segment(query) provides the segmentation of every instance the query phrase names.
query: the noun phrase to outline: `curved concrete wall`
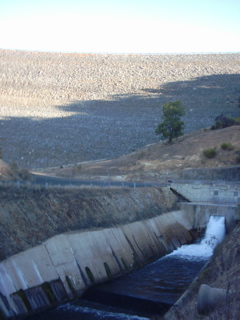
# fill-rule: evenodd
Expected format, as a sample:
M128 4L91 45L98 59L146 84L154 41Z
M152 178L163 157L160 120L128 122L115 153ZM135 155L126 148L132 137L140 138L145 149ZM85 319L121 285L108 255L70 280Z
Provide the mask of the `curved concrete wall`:
M18 315L25 316L31 314L80 296L87 288L95 284L106 281L153 261L170 252L181 245L192 241L194 237L191 231L195 227L189 221L186 214L179 211L174 211L148 220L136 222L113 228L91 231L66 233L51 238L41 245L32 248L17 254L4 261L0 264L0 305L4 318L10 318Z
M198 236L197 231L205 228L211 215L221 215L226 217L226 223L231 224L237 217L237 206L213 204L209 205L198 203L186 203L181 205L181 211L173 211L145 220L133 222L112 228L108 228L85 231L81 230L60 234L50 238L41 244L16 254L0 263L0 319L18 316L24 317L81 296L84 291L91 286L118 276L149 263L172 251L183 244L191 242ZM140 207L137 212L143 213L145 205L149 206L153 195L158 198L162 191L154 189L151 194L149 189L138 191L138 198L143 197L136 207ZM125 201L119 202L120 197L125 194L121 191L117 198L117 203L124 204L126 213L133 207L133 203L126 205L129 193L125 196ZM102 198L102 193L100 198L98 197L97 202L101 201L106 202L106 197ZM169 207L174 203L174 198L169 203ZM95 208L99 209L103 207L103 203ZM109 203L111 198L109 193ZM41 227L44 228L44 222Z

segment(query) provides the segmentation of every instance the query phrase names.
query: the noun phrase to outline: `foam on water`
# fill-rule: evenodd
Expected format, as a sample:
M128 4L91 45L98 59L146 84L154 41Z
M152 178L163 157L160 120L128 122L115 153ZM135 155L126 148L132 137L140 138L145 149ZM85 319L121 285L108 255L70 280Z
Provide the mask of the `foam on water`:
M129 315L122 313L117 313L109 311L102 310L89 308L89 307L82 305L81 304L80 306L81 302L80 300L77 304L68 303L57 308L57 313L61 314L61 319L65 318L64 317L64 314L72 320L76 320L81 319L81 320L88 319L95 320L99 319L108 320L149 320L149 318L142 317L135 315ZM82 302L82 304L84 304L84 302Z
M176 256L180 258L192 260L199 259L206 259L210 258L213 253L214 248L223 240L225 233L225 217L215 216L211 216L208 223L205 234L203 238L200 243L189 245L184 245L179 248L167 256Z

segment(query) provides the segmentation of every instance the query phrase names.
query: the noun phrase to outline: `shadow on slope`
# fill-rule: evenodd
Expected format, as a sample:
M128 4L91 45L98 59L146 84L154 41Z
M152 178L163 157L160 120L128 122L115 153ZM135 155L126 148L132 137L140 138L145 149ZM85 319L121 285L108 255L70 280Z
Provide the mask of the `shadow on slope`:
M157 88L143 88L141 94L113 95L111 100L76 101L64 106L55 106L61 110L72 115L61 118L49 118L45 119L32 117L10 118L1 119L1 144L4 160L8 162L17 161L20 167L35 168L43 168L100 159L109 159L132 152L134 150L159 141L159 136L155 136L155 129L161 121L161 107L167 101L180 99L186 108L186 114L183 120L186 125L185 132L191 132L212 125L216 116L222 113L238 117L240 113L238 106L240 75L236 74L224 74L196 78L190 81L175 82L167 83Z

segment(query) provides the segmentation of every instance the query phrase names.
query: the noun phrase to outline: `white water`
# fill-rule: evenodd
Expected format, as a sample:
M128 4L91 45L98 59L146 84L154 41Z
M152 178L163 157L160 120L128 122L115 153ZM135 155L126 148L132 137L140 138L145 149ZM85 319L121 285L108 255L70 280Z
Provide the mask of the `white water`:
M100 304L79 300L74 303L68 303L61 306L55 309L45 313L37 315L31 319L34 320L63 320L67 319L74 320L100 320L98 319L107 320L151 320L148 318L139 316L121 313L114 311L114 308L101 306ZM104 310L105 307L108 310ZM100 307L100 309L97 308Z
M91 308L72 304L71 305L70 303L65 305L58 308L62 313L66 312L67 316L69 311L71 312L71 316L70 318L71 320L80 319L82 320L87 319L95 320L95 319L116 320L149 320L149 318L144 317L140 317L136 315L129 315L122 313L115 313L115 312L92 309ZM81 314L81 317L78 316Z
M211 257L213 253L215 247L223 240L225 233L225 217L215 216L211 216L208 223L204 237L199 243L190 245L184 245L179 248L167 256L176 256L180 258L192 260L199 259L207 259Z

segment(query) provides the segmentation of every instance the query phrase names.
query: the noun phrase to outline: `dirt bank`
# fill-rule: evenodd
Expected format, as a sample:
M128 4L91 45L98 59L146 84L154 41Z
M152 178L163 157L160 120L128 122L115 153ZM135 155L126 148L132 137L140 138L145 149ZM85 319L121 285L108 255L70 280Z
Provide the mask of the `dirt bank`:
M118 158L105 161L101 161L90 163L83 163L79 165L62 167L47 170L50 174L68 177L73 177L86 178L90 176L94 179L104 179L142 181L153 181L157 182L170 179L180 178L182 170L201 168L219 168L235 166L239 166L240 169L238 157L240 156L240 125L218 130L202 130L187 134L175 140L172 144L165 143L159 143L151 145L124 156ZM217 155L211 159L204 157L203 150L216 147ZM222 143L227 143L232 145L232 150L225 150L221 148ZM189 179L190 175L185 175L185 179ZM219 176L216 180L223 179ZM192 177L198 177L192 173Z

